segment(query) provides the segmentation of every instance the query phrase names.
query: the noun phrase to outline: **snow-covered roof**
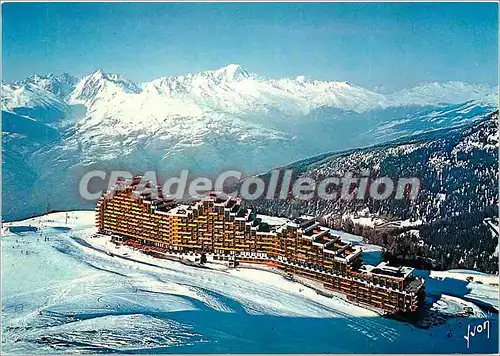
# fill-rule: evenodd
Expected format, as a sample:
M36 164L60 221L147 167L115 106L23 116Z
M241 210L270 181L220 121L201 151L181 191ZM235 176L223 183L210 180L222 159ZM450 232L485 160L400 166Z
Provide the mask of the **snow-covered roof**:
M406 279L409 275L413 273L414 269L410 267L402 266L398 267L394 266L390 266L388 263L383 261L379 263L376 267L371 270L371 273L379 275L391 277L395 278L399 278Z

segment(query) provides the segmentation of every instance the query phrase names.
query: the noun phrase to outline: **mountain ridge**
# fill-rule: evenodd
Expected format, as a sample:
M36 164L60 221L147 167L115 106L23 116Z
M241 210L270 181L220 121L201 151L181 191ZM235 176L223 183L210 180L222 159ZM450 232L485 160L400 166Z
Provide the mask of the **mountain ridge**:
M289 99L293 97L307 109L321 107L334 107L362 112L376 108L385 108L389 106L431 105L455 104L471 100L481 100L490 105L497 104L496 94L499 87L451 81L442 83L432 82L384 94L378 93L344 81L310 80L298 75L295 79L286 78L270 79L251 73L238 64L230 64L214 70L205 70L197 73L178 76L165 76L145 82L135 83L122 75L109 73L99 69L78 79L66 73L59 75L43 75L35 74L21 81L17 81L11 84L2 83L2 86L13 88L30 83L48 91L59 97L69 96L76 101L86 85L91 85L101 80L113 83L125 92L140 94L144 92L161 94L176 98L192 90L209 89L213 91L219 88L225 91L231 90L247 95L247 100L255 99L251 94L257 90L267 95L279 95L281 99ZM357 96L356 102L347 100ZM73 93L67 91L71 85ZM239 98L230 97L234 102ZM250 85L254 86L249 90Z

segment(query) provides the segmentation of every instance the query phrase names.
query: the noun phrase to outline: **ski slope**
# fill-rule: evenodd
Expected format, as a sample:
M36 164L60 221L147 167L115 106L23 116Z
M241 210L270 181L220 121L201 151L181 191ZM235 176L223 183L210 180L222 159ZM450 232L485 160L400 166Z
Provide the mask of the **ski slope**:
M466 318L449 319L446 324L427 329L418 329L408 324L383 318L373 312L336 298L326 298L303 286L266 271L248 269L214 270L192 268L173 261L159 260L125 247L117 248L105 239L93 239L94 212L55 213L19 222L5 224L2 228L2 307L2 349L6 353L150 352L155 353L388 353L479 352L489 353L498 351L498 316L482 315ZM463 337L469 324L479 323L482 317L493 318L491 339L477 337L467 350ZM126 260L97 250L111 251L138 261ZM30 225L39 231L19 232ZM19 227L16 233L8 231L13 226Z

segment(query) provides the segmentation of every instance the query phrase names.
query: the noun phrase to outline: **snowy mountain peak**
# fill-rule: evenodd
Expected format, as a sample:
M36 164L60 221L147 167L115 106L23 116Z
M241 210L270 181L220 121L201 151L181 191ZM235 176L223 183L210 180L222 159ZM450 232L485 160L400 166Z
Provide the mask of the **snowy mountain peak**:
M108 73L101 69L99 69L84 78L81 79L88 78L86 79L92 82L94 82L104 80L113 82L117 84L121 84L130 88L131 87L136 87L132 90L137 92L137 86L132 82L128 79L119 74L113 73Z
M36 84L43 84L45 80L46 81L56 82L54 81L70 83L75 82L76 78L67 73L63 73L59 75L53 74L55 73L50 73L47 75L43 75L36 73L23 80L15 83L26 83L28 82Z
M145 92L166 95L173 97L197 96L201 95L207 98L217 94L217 92L221 86L228 87L248 79L255 79L255 76L246 71L241 65L235 64L230 64L219 69L202 71L195 74L189 74L182 76L163 77L147 83L143 83L142 86Z
M207 81L214 85L220 85L224 83L238 82L246 79L250 79L255 77L248 72L240 65L236 64L229 64L229 65L213 70L207 70L194 74L190 74L185 77L189 80L196 82ZM184 77L177 77L180 78L186 78Z
M66 73L60 75L56 75L51 73L52 74L45 75L35 74L30 76L23 81L15 82L13 86L21 88L25 86L34 86L38 88L49 92L58 97L62 98L68 95L72 90L77 80L76 78Z
M45 78L45 77L40 75L37 73L36 73L32 75L27 78L27 80L33 81L35 82L40 80L41 79ZM51 77L51 75L50 73L48 77Z
M229 64L229 65L213 71L212 72L214 76L222 81L240 81L251 77L249 73L240 65L236 64Z
M306 76L300 75L296 77L295 81L299 83L302 83L306 80L305 77Z
M109 74L100 69L91 74L82 78L76 85L76 87L70 95L70 103L80 103L90 105L98 99L102 99L109 100L110 96L122 93L138 93L142 91L138 86L129 80L117 74Z
M96 71L89 75L89 77L96 79L103 79L107 77L108 75L100 68L96 70Z
M136 86L135 84L125 77L119 74L113 73L108 73L101 69L98 69L89 75L82 78L82 80L85 79L89 81L93 81L93 82L102 80L125 84L125 85L130 86Z

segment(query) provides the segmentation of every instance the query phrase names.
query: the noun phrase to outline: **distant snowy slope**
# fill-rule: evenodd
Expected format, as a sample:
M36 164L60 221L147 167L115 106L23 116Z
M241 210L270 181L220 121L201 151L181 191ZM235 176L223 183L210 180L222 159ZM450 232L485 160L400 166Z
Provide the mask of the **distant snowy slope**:
M395 139L438 129L445 127L453 127L485 118L485 109L493 111L495 106L489 106L480 100L472 100L457 104L453 104L439 107L429 107L417 113L410 113L403 117L397 120L388 120L379 123L378 127L371 130L364 136L369 137L373 136L383 138L386 140L391 139Z
M469 84L457 81L441 83L435 82L422 85L411 88L398 91L388 95L389 100L393 106L418 105L431 105L458 104L470 101L477 101L482 104L494 106L498 105L498 85L496 88L491 86L476 84Z
M2 83L1 87L2 91L2 110L19 114L33 118L46 123L56 122L63 119L70 109L68 104L50 92L34 84L12 84L10 85Z

